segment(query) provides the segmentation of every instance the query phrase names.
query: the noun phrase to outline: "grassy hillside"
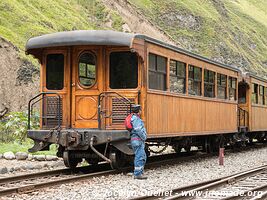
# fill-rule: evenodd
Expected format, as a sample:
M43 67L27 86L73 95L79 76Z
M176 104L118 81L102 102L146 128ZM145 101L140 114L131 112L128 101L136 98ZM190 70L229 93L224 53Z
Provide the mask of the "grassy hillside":
M172 38L180 43L182 47L189 50L227 64L238 66L251 71L256 72L262 76L267 72L267 1L257 0L227 0L223 1L219 0L168 0L164 1L150 0L129 0L129 2L142 12L151 22L159 27L169 34Z
M262 76L267 72L267 1L257 0L169 0L162 1L152 0L127 0L136 9L144 15L139 18L145 17L153 24L163 30L181 45L182 48L189 50L215 60L228 64L237 66L251 71L256 72ZM30 37L47 33L69 30L88 29L107 29L122 30L123 20L115 11L107 9L101 0L4 0L0 2L0 36L10 41L21 50L21 57L25 57L24 52L24 46L26 42ZM131 30L137 33L138 30Z
M104 5L99 0L4 0L0 2L0 36L10 41L21 50L21 56L24 57L24 52L23 52L26 41L33 36L60 31L84 29L103 29L110 28L119 30L121 27L122 21L121 17L114 12L106 9ZM110 27L104 23L110 22Z

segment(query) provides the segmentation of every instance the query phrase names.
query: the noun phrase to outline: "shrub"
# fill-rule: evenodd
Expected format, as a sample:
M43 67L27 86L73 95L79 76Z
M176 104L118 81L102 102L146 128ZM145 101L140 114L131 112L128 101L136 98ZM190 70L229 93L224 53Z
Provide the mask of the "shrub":
M10 112L10 113L0 120L0 141L3 142L18 141L20 142L25 141L27 133L28 120L28 116L27 112ZM37 112L33 112L31 116L31 127L36 130L39 126L39 113Z

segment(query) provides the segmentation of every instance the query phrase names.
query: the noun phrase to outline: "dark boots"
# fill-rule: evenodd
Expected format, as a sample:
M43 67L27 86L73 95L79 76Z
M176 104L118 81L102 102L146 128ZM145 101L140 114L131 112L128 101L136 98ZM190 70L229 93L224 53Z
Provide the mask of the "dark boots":
M145 180L147 179L147 177L143 175L137 175L139 176L134 176L134 179Z

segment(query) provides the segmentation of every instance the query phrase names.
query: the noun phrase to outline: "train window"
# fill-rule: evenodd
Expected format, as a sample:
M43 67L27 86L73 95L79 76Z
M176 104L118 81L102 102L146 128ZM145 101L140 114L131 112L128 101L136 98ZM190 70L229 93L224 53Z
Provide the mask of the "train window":
M252 103L257 104L258 104L258 84L252 84Z
M62 54L48 54L46 60L46 88L50 90L59 90L63 89L64 85L64 55Z
M86 52L81 55L79 59L79 80L82 86L89 87L95 84L96 78L96 61L95 56L91 53Z
M112 52L110 55L110 88L115 89L125 89L136 88L138 85L138 58L136 54L131 52Z
M166 77L167 71L166 73L167 67L167 58L157 55L149 53L149 88L152 89L161 90L165 91L166 89Z
M217 77L217 97L221 99L225 99L227 98L226 93L226 79L227 81L226 75L220 74L218 72Z
M265 86L264 89L264 105L267 105L267 88Z
M264 86L260 86L259 89L259 104L263 105L264 103Z
M204 96L207 97L215 97L215 72L208 70L205 69L204 72Z
M202 96L201 92L202 76L202 69L198 67L190 65L189 66L189 71L188 86L188 90L189 94L194 95Z
M242 81L243 82L239 82L238 85L238 103L241 104L245 104L247 99L247 97L245 96L247 96L246 92L247 94L247 89L248 87L246 83Z
M186 65L185 63L173 60L170 60L170 91L172 92L181 93L185 93L185 88L186 70Z
M229 100L236 100L236 89L237 79L232 77L229 77L228 81L229 95Z

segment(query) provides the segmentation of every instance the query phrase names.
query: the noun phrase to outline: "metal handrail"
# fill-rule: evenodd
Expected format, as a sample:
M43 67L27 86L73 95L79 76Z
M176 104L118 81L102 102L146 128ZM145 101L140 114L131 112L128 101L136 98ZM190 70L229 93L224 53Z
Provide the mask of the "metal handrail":
M125 100L125 101L122 101L120 98L119 100L125 104L129 104L130 106L130 114L131 112L132 102L127 98L116 92L106 91L108 92L103 92L99 94L98 99L98 129L101 129L101 123L102 125L101 118L101 112L102 114L101 107L101 103L104 97L106 97L106 95L114 94ZM111 114L108 116L110 117L113 115ZM126 100L128 102L125 102Z
M29 100L28 105L28 130L32 129L31 128L31 124L30 120L31 118L31 114L33 106L34 105L43 99L44 99L45 94L46 95L53 94L53 95L57 95L58 100L57 107L57 111L58 123L58 127L60 127L60 100L61 98L59 94L54 92L42 92L40 93L32 98L32 99ZM39 96L43 96L39 99L36 98L41 97ZM37 100L33 102L33 100L35 100L36 99L37 99Z

